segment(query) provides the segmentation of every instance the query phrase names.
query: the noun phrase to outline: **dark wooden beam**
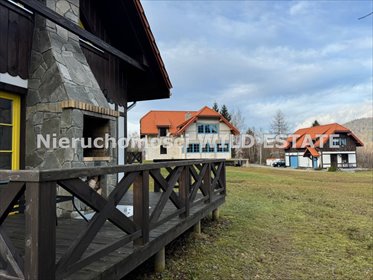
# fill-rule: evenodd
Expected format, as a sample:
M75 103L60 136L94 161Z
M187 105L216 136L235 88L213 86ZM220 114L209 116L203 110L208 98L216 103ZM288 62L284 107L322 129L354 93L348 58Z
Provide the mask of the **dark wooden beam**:
M97 47L121 59L130 65L140 70L144 71L146 70L146 66L117 49L91 33L79 27L79 26L68 19L62 16L50 9L40 2L35 0L18 0L18 2L24 5L31 10L39 14L49 20L62 27L83 39L88 41Z
M154 169L156 170L151 170L150 173L154 180L154 182L157 182L159 187L165 192L167 191L168 182L170 179L172 175L172 173L165 179L162 177L161 172L159 169ZM170 195L170 199L175 206L175 207L180 208L183 206L178 196L175 192L173 189Z
M40 182L73 179L80 177L96 176L100 175L127 172L147 171L157 169L169 167L186 166L195 165L205 163L216 163L225 161L225 159L201 159L197 160L182 160L178 161L173 160L154 163L133 165L123 165L103 167L88 167L78 168L60 169L38 170L17 170L19 171L3 170L0 171L0 180L9 180L15 182Z
M140 238L134 241L134 245L144 245L149 242L149 230L150 232L149 225L149 171L142 171L139 176L135 179L133 189L133 206L134 212L133 219L136 224L141 228L142 234Z
M25 227L26 234L25 239L25 260L24 269L25 279L55 279L56 244L56 198L56 184L53 182L48 182L44 183L26 183L26 198Z
M13 208L15 203L17 202L24 192L24 186L25 184L21 182L12 182L8 184L8 185L0 187L0 227L6 218Z
M0 256L6 261L9 266L7 270L9 274L10 272L14 277L18 279L18 278L23 279L24 277L23 271L24 267L23 259L17 250L14 246L12 242L6 234L1 226L0 227ZM1 276L0 277L2 280Z
M91 188L85 183L79 179L69 179L71 180L58 181L58 184L89 206L97 212L102 211L107 203L107 200L100 195ZM111 213L108 218L112 223L127 233L132 233L137 230L135 224L122 213L118 209L114 209ZM126 189L130 187L130 183L127 183Z
M189 200L190 186L190 173L189 166L184 166L182 172L179 182L179 196L185 208L184 212L180 215L181 218L185 218L189 216L190 212L190 204Z
M117 239L111 243L107 245L105 245L102 249L98 249L78 261L70 266L67 271L66 271L62 274L57 275L56 278L58 279L62 279L95 261L99 259L108 255L119 248L140 237L141 235L141 231L139 230L133 234Z
M200 173L198 178L193 185L192 188L189 200L190 200L190 204L191 202L192 204L195 199L199 188L200 189L201 187L201 190L204 196L208 194L207 193L203 187L202 182L206 172L207 172L208 164L205 164L202 169ZM195 169L193 167L193 166L191 166L190 171Z
M150 222L153 223L157 222L165 206L169 199L171 194L173 191L175 185L181 174L183 167L179 167L174 169L170 179L167 181L167 185L164 187L166 188L162 194L160 199L154 209L150 217Z

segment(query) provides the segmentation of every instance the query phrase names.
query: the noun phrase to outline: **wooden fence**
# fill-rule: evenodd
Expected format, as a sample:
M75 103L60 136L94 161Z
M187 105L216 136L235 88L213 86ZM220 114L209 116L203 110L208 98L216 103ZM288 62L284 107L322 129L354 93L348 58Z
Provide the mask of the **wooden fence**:
M0 187L0 255L6 263L6 269L0 272L4 276L22 279L60 279L107 255L111 252L131 242L139 246L146 245L149 241L149 232L174 218L182 220L187 218L192 208L199 203L209 204L220 197L224 199L226 189L225 160L195 160L190 161L167 162L137 165L131 165L108 167L83 168L63 170L23 171L0 171L0 179L3 183ZM85 228L74 240L67 250L57 260L56 253L56 186L61 187L85 203L96 212ZM8 215L21 197L25 197L25 234L24 255L15 247L10 238L3 229L5 220L12 218ZM109 221L124 232L124 236L87 255L82 256L106 221ZM106 197L99 195L85 182L84 178L91 176L97 176L124 173L124 177L119 181L111 193ZM129 190L132 186L134 214L130 219L115 207ZM149 193L151 189L150 179L155 191L161 193L154 209L149 210ZM163 209L170 200L176 209L166 217L160 218Z
M142 152L131 152L127 151L126 154L126 164L141 163L142 163L143 159L142 154Z

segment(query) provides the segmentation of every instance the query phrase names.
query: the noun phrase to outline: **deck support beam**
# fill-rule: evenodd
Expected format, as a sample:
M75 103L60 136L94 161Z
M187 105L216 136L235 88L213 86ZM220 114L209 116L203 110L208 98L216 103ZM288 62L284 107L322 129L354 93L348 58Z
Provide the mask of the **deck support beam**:
M201 234L201 220L199 220L194 226L193 230L195 234Z
M154 261L154 270L159 273L164 271L165 269L165 247L163 247L159 252L155 254Z
M220 214L220 210L221 209L217 208L216 209L212 211L212 219L215 221L219 220Z

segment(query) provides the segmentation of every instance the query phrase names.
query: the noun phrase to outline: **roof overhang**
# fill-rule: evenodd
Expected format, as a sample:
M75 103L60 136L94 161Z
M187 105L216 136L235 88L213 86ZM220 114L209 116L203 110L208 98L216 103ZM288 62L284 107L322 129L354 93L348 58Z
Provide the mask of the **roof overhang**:
M319 157L320 155L316 149L312 147L307 147L303 155L303 157L311 157L309 156L315 157Z
M61 15L48 8L45 4L35 0L18 0L26 7L64 28L97 47L119 58L125 63L127 71L127 77L123 77L129 81L127 89L123 94L127 102L168 98L172 95L170 91L172 87L170 80L143 9L139 0L130 1L126 0L97 1L99 6L102 19L106 21L111 33L111 40L110 44L98 37L94 34L80 28L80 27Z

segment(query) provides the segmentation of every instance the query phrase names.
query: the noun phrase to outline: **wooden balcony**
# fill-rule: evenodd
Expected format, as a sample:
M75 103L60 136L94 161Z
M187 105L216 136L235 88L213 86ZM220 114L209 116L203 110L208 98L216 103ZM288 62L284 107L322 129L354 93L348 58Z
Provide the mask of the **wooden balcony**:
M225 160L195 160L135 165L71 169L64 170L22 171L0 171L0 248L0 278L11 279L120 279L147 259L160 251L166 245L224 203L226 191L225 168ZM94 210L92 216L89 220L66 218L56 218L56 187L64 189ZM107 197L99 195L85 182L85 178L91 176L101 176L120 173L125 174ZM22 197L25 201L25 213L13 215L9 214ZM120 209L120 205L133 205L133 216L127 217Z

